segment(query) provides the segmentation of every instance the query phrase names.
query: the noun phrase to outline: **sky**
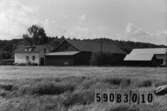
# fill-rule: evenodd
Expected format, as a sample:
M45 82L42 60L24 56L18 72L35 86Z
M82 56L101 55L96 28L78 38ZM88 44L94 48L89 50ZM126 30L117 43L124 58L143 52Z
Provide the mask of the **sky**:
M103 37L118 40L127 40L143 42L148 42L158 44L167 44L167 0L0 0L0 39L4 40L8 40L18 38L22 38L22 34L27 33L27 28L34 24L43 26L48 36L64 36L72 38L80 38L78 39L90 38L90 39Z

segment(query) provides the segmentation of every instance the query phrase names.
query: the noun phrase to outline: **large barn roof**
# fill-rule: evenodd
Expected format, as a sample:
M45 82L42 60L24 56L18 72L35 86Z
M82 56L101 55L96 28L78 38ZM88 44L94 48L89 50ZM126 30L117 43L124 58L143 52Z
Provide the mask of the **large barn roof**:
M141 49L133 49L130 54L127 55L124 60L127 61L151 61L154 55L159 54L166 54L167 52L167 48L145 48Z
M96 52L100 52L102 48L102 51L105 53L109 53L122 54L126 54L126 52L125 52L116 45L111 41L101 40L67 40L67 42L71 44L73 46L80 51L85 51Z

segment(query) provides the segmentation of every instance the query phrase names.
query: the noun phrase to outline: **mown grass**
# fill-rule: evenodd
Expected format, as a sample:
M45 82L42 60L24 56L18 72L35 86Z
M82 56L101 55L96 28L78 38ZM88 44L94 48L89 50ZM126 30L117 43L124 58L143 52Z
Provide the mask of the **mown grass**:
M109 106L102 105L98 105L94 103L94 93L95 89L118 88L122 88L135 87L133 88L149 87L151 88L159 82L158 80L144 79L146 80L136 79L127 78L101 77L76 77L71 76L73 77L58 78L36 79L15 80L4 82L6 81L0 82L0 111L152 111L156 111L156 107L145 107L119 106L115 106L107 105Z

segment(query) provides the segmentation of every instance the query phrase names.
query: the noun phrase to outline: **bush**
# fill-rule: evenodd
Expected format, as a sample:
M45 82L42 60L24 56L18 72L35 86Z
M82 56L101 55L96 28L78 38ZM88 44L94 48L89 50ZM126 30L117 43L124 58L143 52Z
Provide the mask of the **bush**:
M132 85L132 83L131 79L129 79L123 78L121 82L121 87L128 87Z
M67 91L73 91L74 89L76 87L70 84L59 83L53 82L44 82L42 81L33 85L32 84L30 85L25 85L20 88L19 93L21 94L25 94L40 95L57 95L63 93Z
M151 80L143 80L145 81L140 81L137 86L140 87L151 87L153 83L152 82Z
M61 104L55 99L57 98L49 97L31 97L27 96L29 97L20 98L20 97L18 98L14 98L7 101L1 104L0 105L0 111L67 111L67 109Z
M104 82L106 82L112 85L118 85L119 86L120 85L122 80L119 78L108 78L104 79Z
M94 103L94 90L77 90L75 91L69 95L67 97L64 101L63 104L68 107L71 106L78 104L80 105L84 105L91 104L93 101Z
M121 78L123 79L119 78L107 78L103 80L103 81L108 83L112 85L124 87L127 87L131 85L131 79Z
M0 84L0 89L6 90L9 91L13 90L13 89L17 87L12 85L13 84L9 84L5 83L7 84L3 83L5 84Z
M103 90L108 89L119 88L116 86L112 85L108 83L102 82L98 82L96 83L91 85L90 88L91 89L93 90L98 89L102 89Z

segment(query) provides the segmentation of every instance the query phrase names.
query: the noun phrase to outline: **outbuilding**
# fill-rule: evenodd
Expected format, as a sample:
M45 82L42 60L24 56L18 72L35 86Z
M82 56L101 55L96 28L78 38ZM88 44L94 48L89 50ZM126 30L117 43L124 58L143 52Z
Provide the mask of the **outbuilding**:
M63 66L82 65L88 65L89 63L91 53L90 52L80 51L65 51L61 52L57 52L49 53L45 55L45 64L48 65L52 65Z
M167 48L143 48L139 49L133 49L130 54L129 54L125 57L124 62L127 64L125 65L141 66L166 66L167 64Z

